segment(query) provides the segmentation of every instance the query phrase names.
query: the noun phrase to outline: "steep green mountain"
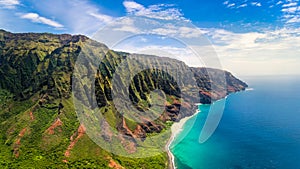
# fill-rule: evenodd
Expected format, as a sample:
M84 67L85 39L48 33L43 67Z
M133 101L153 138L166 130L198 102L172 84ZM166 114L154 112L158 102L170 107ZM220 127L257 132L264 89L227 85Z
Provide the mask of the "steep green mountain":
M80 35L73 36L65 34L61 35L28 33L16 34L0 30L0 128L0 166L8 168L108 168L167 168L169 161L166 153L159 153L155 156L144 158L130 158L114 154L108 149L103 149L90 139L86 133L88 126L79 123L75 109L73 99L80 98L81 105L92 105L92 109L99 108L109 127L123 135L116 137L106 137L112 135L113 131L105 130L105 141L115 144L120 144L120 150L129 153L133 153L148 145L149 136L158 135L166 131L174 121L178 121L182 118L194 114L196 107L194 102L209 103L224 97L230 93L246 89L247 85L236 78L230 73L222 70L203 68L190 68L182 62L173 59L119 52L108 49L105 45ZM113 75L124 62L128 71L121 72L117 78L116 86L123 89L129 78L128 96L129 102L121 98L126 106L130 101L138 113L132 118L129 112L119 112L112 96L112 89ZM151 107L157 103L150 97L151 91L156 89L164 91L166 99L161 115ZM92 57L100 58L101 62L97 69L90 72L89 65ZM140 66L139 59L154 66L135 74ZM94 81L90 81L89 77L81 77L74 78L74 71L93 75ZM91 100L89 91L94 91L96 98L96 103ZM75 65L80 55L83 63L88 63L81 65ZM162 63L166 64L169 69L160 70L155 67L163 67ZM172 76L173 70L177 70L178 81ZM126 62L128 58L134 58L135 62ZM92 112L83 112L86 117L90 116ZM144 116L144 112L150 112L150 116ZM163 140L160 144L165 145L167 140ZM190 85L191 81L196 81L195 85ZM186 71L190 72L193 76L188 76ZM142 121L132 120L135 118L142 119ZM127 89L119 91L125 93ZM152 120L151 116L158 117ZM81 83L84 78L86 83ZM128 74L134 74L131 78Z

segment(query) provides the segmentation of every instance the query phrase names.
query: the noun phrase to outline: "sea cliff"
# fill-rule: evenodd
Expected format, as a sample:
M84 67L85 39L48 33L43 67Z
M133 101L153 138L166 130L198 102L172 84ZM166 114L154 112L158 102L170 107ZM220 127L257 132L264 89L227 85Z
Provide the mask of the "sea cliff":
M230 93L245 90L247 85L226 71L208 68L190 68L183 62L173 59L135 54L135 57L148 57L153 60L162 60L174 68L179 66L193 73L193 77L196 82L197 91L187 92L192 98L182 101L180 95L181 91L177 85L185 86L184 82L176 84L168 72L156 70L145 70L134 77L130 85L129 96L135 107L142 112L149 109L149 104L148 94L156 88L164 91L167 99L164 110L157 120L146 119L142 122L135 122L125 117L119 112L115 111L112 103L113 99L111 95L111 83L113 75L117 68L126 58L131 57L129 53L111 50L104 44L92 40L85 36L79 35L57 35L45 33L11 33L0 29L0 76L1 102L2 106L0 111L1 133L1 158L3 166L9 166L24 165L30 167L37 165L46 166L53 164L62 168L72 167L79 165L88 167L92 165L105 167L114 166L129 168L145 168L156 166L163 168L167 167L166 159L169 157L165 154L138 160L114 155L98 146L87 136L85 126L79 124L72 100L72 92L73 88L72 83L73 71L78 57L86 48L96 55L102 52L102 63L99 67L96 75L94 84L97 103L96 106L101 109L110 126L124 135L128 136L133 139L120 137L121 146L128 152L135 152L139 147L135 140L144 141L150 134L158 134L169 128L172 123L194 114L197 107L188 100L195 99L202 103L207 104L224 97ZM46 158L48 162L42 162L41 160L31 161L30 159L40 159ZM83 84L75 87L82 88L91 88ZM75 93L75 97L88 94L84 93ZM124 79L120 79L121 86ZM105 138L110 141L109 137Z

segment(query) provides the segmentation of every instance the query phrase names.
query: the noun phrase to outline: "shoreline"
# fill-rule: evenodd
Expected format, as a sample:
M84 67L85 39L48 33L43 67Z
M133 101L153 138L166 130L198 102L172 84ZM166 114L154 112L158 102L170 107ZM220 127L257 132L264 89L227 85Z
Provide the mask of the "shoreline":
M183 129L185 123L190 119L202 111L198 109L199 110L192 115L187 117L185 117L178 122L175 122L171 127L171 136L166 145L166 152L167 152L170 164L168 168L171 169L176 169L175 163L174 156L171 151L170 149L170 145L171 145L175 138ZM231 93L227 95L223 98L221 99L227 99L229 95L240 92L246 91L250 91L254 90L254 88L250 88L248 87L244 90L243 90ZM196 103L195 105L199 106L200 105L204 105L201 103Z
M186 117L185 117L178 122L175 122L171 127L171 136L166 145L166 151L168 155L170 166L169 164L169 169L176 169L175 165L175 161L174 156L171 151L170 148L170 147L172 143L175 139L178 134L183 130L184 125L188 120L197 115L197 114L201 112L198 109L193 115ZM200 105L202 104L198 104L196 105Z

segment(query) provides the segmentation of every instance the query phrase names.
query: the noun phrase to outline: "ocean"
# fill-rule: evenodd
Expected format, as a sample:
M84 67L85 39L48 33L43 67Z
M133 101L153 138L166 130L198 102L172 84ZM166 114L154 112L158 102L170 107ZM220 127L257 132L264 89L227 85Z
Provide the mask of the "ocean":
M169 146L175 158L175 166L179 169L281 169L300 169L300 76L262 76L260 77L247 77L243 78L253 90L244 91L232 94L227 97L223 116L218 127L213 135L204 143L199 143L199 136L210 108L210 105L200 105L198 110L202 111L186 122L181 133L176 136L174 140L182 140L178 143L174 142Z

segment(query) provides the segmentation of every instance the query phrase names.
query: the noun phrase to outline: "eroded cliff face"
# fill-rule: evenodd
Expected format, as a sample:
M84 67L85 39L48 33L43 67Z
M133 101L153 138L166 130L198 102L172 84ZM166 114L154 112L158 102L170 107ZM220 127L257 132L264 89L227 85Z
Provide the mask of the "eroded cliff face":
M26 132L28 138L35 139L34 146L41 148L41 152L57 147L68 152L66 158L72 157L72 149L77 146L68 147L73 143L78 145L81 139L89 139L84 137L85 132L79 132L78 128L85 126L79 126L72 102L72 79L74 66L79 54L85 49L93 54L93 56L101 55L101 62L95 75L95 84L91 85L80 84L73 87L87 90L94 87L97 101L94 105L100 108L109 125L121 133L132 138L118 138L128 150L128 152L134 151L139 146L135 144L135 139L143 140L147 139L147 135L153 133L159 133L167 127L166 122L171 121L178 121L183 117L192 115L197 108L192 100L206 104L224 97L230 93L243 90L248 86L228 72L220 70L207 68L190 68L182 62L173 59L134 54L134 57L147 57L151 60L158 63L165 62L168 66L177 70L181 80L177 81L171 76L172 72L164 71L155 68L140 71L131 79L129 89L129 97L132 104L141 112L140 116L144 122L135 122L125 117L115 109L112 96L112 80L114 72L123 61L132 56L128 53L112 51L103 44L91 40L85 36L77 35L73 36L69 35L37 34L33 33L15 34L0 30L0 89L9 93L9 97L3 97L4 104L0 112L0 119L4 130L1 135L9 147L15 138L20 138L15 134L27 127L30 132ZM164 91L166 98L163 111L157 119L153 120L142 116L143 112L150 110L152 101L149 97L150 92L157 89ZM81 134L76 141L65 143L63 138L68 138L76 132ZM197 90L189 90L190 86L185 84L191 80L195 81ZM91 93L79 91L74 93L75 97L85 97ZM180 70L189 70L194 76L186 79L185 72ZM129 73L135 73L135 65L129 65ZM120 77L117 85L122 86L126 79ZM24 114L29 112L36 117L30 120ZM59 118L59 125L52 127ZM110 140L109 130L105 139ZM50 144L47 139L58 142ZM182 97L184 92L187 96L183 101ZM81 100L88 103L90 99ZM35 136L33 131L40 133ZM4 101L9 99L11 103ZM85 65L81 65L83 70ZM18 157L23 155L18 153ZM21 118L21 120L12 121ZM43 142L47 143L41 146ZM19 146L18 150L23 148Z
M233 93L239 91L245 90L248 86L246 83L240 80L233 76L230 72L216 69L206 68L191 68L191 71L194 72L195 77L197 81L197 85L199 86L200 102L201 103L205 104L209 104L214 101L218 100L227 96L228 94Z

